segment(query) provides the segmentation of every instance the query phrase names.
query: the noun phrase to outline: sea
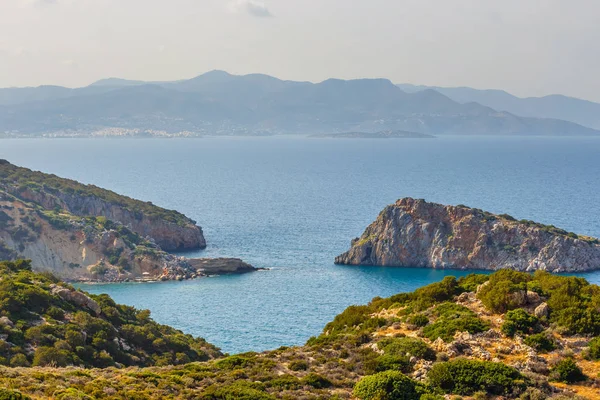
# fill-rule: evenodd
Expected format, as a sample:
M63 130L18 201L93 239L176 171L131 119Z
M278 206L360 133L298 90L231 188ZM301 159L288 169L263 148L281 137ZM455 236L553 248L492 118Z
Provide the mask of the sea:
M334 257L348 249L352 238L358 237L385 206L405 196L446 204L461 204L553 225L584 235L600 237L600 138L443 136L433 139L335 139L277 136L273 137L211 137L188 139L0 139L0 157L15 164L92 184L185 213L203 228L208 244L207 250L185 253L190 257L236 257L268 270L241 275L213 277L181 282L100 284L79 286L90 293L108 293L118 302L149 310L156 321L204 338L231 354L304 344L309 337L319 335L327 322L350 305L367 303L373 298L409 291L451 275L461 276L473 271L343 266L333 265ZM580 275L595 283L600 283L600 272Z

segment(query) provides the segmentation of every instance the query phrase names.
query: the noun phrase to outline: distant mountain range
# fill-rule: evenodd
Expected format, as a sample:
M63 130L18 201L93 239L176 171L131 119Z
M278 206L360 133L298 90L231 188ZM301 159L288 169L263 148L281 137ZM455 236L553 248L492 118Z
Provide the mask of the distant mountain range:
M521 98L501 90L482 90L465 87L448 88L406 84L396 85L409 94L432 89L460 103L476 102L499 111L506 111L518 115L526 117L562 119L595 129L600 129L600 103L580 99L557 94L540 97Z
M351 131L370 132L401 130L429 134L509 135L596 135L600 132L573 122L558 119L517 116L515 112L497 111L491 107L472 102L459 101L435 90L427 88L404 90L385 79L338 80L331 79L318 83L287 81L260 74L238 76L222 71L212 71L192 79L169 82L146 82L109 78L85 87L73 89L55 86L0 89L0 135L9 136L45 135L49 136L136 135L269 134L305 134L347 132Z

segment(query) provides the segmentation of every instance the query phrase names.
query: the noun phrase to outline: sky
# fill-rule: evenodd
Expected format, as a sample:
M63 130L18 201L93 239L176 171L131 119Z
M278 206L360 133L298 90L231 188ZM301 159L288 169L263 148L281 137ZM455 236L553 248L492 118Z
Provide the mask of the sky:
M115 77L140 80L172 80L190 78L213 69L225 70L233 74L263 73L286 79L318 82L331 77L346 79L383 76L397 83L503 89L520 96L538 96L556 93L600 101L600 1L596 0L118 0L0 0L0 87L52 84L73 87L84 86L102 78Z

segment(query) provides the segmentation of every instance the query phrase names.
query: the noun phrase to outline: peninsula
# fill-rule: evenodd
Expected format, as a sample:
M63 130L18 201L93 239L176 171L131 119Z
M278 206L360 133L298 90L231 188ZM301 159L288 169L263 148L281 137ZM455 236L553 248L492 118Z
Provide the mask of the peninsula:
M580 272L600 269L600 243L598 239L575 234L556 227L525 220L518 221L509 215L497 215L477 209L464 206L447 206L409 198L404 198L385 208L378 217L365 231L362 236L352 241L350 250L334 259L337 264L490 270L509 269L521 271Z
M0 160L0 260L31 259L34 271L46 270L65 280L114 282L133 280L182 280L208 275L250 272L256 269L238 259L210 259L192 260L169 253L169 251L202 249L207 246L202 230L195 222L179 212L165 209L148 202L137 200L97 187L15 166L4 160Z

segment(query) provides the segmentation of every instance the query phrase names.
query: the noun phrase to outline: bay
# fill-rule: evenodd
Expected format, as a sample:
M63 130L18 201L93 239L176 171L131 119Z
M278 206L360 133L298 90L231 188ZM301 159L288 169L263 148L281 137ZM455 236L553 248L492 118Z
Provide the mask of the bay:
M119 302L150 310L156 320L209 340L228 352L257 351L304 343L310 336L319 334L327 322L349 305L366 303L375 296L387 296L434 282L447 275L461 276L469 272L405 268L347 267L333 265L334 257L348 248L350 240L360 234L385 206L406 195L446 204L461 204L550 224L578 233L600 237L600 138L482 137L454 136L431 139L321 139L294 137L222 137L194 139L30 139L0 140L0 157L22 166L89 183L185 213L203 227L208 243L207 250L185 254L191 257L239 257L256 266L271 270L244 275L208 278L191 281L138 284L81 285L86 291L109 294ZM582 274L593 283L600 283L600 273Z

